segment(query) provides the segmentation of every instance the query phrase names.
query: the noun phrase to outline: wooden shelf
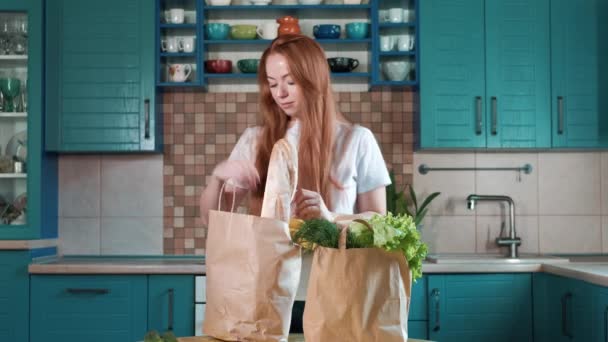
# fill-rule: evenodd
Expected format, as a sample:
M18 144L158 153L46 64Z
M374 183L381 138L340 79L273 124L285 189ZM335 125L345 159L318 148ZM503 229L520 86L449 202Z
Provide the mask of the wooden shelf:
M27 113L25 112L0 112L0 118L27 118Z

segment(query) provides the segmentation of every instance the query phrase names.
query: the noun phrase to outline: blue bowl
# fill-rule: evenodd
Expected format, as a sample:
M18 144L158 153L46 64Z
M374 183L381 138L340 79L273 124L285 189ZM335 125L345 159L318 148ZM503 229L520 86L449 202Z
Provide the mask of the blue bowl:
M318 39L337 39L340 37L341 29L340 25L326 24L316 25L313 28L313 35Z
M349 39L365 39L369 37L371 24L364 22L353 22L351 23L347 23L345 26L346 37Z
M223 23L210 23L204 25L205 35L208 40L223 40L228 39L230 32L230 25Z

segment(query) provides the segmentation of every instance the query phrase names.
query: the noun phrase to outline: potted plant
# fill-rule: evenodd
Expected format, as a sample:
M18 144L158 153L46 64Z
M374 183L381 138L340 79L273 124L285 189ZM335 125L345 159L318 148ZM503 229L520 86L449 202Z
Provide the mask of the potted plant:
M425 198L419 199L412 185L407 183L406 188L409 188L409 198L412 203L408 203L404 193L404 190L398 191L395 184L394 171L390 171L391 184L386 187L387 205L387 211L391 212L395 215L404 213L413 217L416 227L420 228L420 224L424 217L428 211L428 206L436 197L440 195L440 192L433 192Z

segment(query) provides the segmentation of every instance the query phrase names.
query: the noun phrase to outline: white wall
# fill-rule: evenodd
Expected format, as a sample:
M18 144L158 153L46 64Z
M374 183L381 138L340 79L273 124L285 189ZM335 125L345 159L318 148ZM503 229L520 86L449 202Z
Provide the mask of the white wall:
M64 254L88 254L93 255L116 254L162 254L163 198L163 155L67 155L59 157L59 253Z
M424 195L434 191L443 192L432 204L428 215L424 220L423 237L432 253L500 253L493 241L500 234L501 222L508 230L508 206L490 202L478 202L476 211L468 211L465 198L472 193L512 196L515 203L516 225L517 233L522 239L521 253L608 253L608 152L485 153L414 153L414 184L416 191ZM532 174L522 173L520 180L516 171L451 171L431 172L422 176L418 171L419 164L436 167L516 167L531 164L533 168Z

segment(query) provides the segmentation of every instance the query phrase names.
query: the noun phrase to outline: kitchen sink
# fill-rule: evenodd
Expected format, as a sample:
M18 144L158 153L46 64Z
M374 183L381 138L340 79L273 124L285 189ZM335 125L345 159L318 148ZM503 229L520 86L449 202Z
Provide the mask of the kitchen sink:
M432 254L427 256L426 261L431 263L444 264L480 263L485 264L489 263L494 264L527 264L550 263L565 263L570 262L568 258L547 255L535 254L520 254L520 257L515 259L506 257L505 255L499 254Z

